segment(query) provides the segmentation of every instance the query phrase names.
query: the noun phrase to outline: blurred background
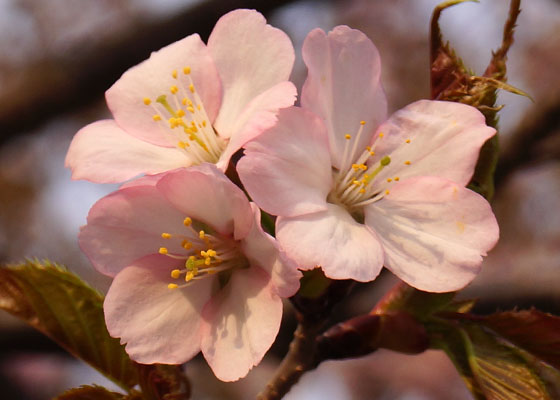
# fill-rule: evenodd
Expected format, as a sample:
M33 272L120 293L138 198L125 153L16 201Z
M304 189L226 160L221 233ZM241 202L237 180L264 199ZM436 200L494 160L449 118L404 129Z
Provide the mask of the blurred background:
M92 203L117 187L72 180L63 163L70 140L79 128L96 120L109 117L102 94L125 70L149 56L150 52L197 31L205 40L218 18L233 8L255 8L265 14L270 24L285 30L292 39L298 56L306 34L316 26L327 30L342 23L364 31L380 49L383 63L383 79L391 112L417 99L429 97L429 63L428 28L432 9L440 0L348 0L340 1L220 0L0 0L0 263L18 262L27 257L48 258L66 265L103 292L110 282L95 272L77 247L76 235ZM493 205L501 227L501 240L483 264L483 271L461 296L481 298L475 311L482 313L534 306L560 315L560 78L560 0L524 0L508 65L509 83L529 93L535 101L503 92L497 102L506 106L500 113L501 157L496 179L496 194ZM430 351L416 357L381 351L362 359L324 363L314 372L307 374L286 398L290 400L337 399L463 400L472 399L449 361L442 353ZM0 385L3 399L41 400L50 398L68 388L93 383L114 387L86 365L72 359L49 340L0 311ZM482 74L492 52L501 42L501 33L509 5L507 0L481 0L479 4L468 2L445 11L441 20L442 31L469 67ZM263 387L289 342L293 325L287 304L287 320L271 353L245 380L227 385L217 382L202 359L197 358L187 365L187 375L192 379L195 399L251 399ZM368 311L396 279L387 272L372 284L360 286L351 299L336 311L335 320ZM300 57L291 76L300 89L306 72Z

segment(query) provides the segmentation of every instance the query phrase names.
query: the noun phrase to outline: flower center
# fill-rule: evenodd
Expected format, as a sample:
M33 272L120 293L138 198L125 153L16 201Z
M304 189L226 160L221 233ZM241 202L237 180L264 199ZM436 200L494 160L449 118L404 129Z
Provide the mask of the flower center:
M362 121L353 141L350 134L345 135L346 142L339 170L333 169L334 186L328 196L329 202L343 206L358 220L363 220L363 206L379 200L390 193L388 186L391 182L397 182L401 179L397 176L387 179L385 184L375 180L379 173L391 164L391 157L387 155L376 155L375 149L376 145L385 136L381 131L372 146L368 146L359 153L358 144L364 131L365 121ZM410 161L406 161L405 165L410 165ZM405 143L411 143L408 138Z
M226 278L233 268L240 268L248 266L248 262L239 250L237 243L233 240L217 234L211 234L202 229L196 229L195 226L204 224L193 222L190 217L186 217L183 222L186 232L174 234L165 232L160 235L163 239L176 242L174 247L182 250L175 252L170 251L168 247L159 247L159 253L174 259L184 260L184 268L171 270L170 275L174 282L168 284L169 289L183 288L189 286L192 282L212 276L221 272Z
M183 69L183 74L178 74L177 70L173 70L171 75L178 83L169 88L169 94L161 94L154 101L148 97L143 98L144 104L153 108L155 112L153 120L160 125L164 134L180 149L184 151L194 164L205 162L217 163L226 144L225 141L217 135L210 122L200 97L197 92L190 74L191 70L188 66Z

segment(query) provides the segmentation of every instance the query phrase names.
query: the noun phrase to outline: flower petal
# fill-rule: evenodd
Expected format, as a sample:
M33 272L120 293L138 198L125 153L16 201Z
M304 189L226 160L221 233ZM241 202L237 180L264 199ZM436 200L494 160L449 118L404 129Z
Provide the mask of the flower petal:
M177 149L158 146L138 139L126 133L112 120L103 120L92 123L81 129L73 139L66 157L65 166L72 168L72 179L85 179L99 183L113 183L125 181L143 173L154 174L183 166L187 166L191 163L186 155Z
M229 282L203 309L203 315L204 321L201 328L202 338L201 349L204 356L216 376L223 381L234 381L245 376L251 368L259 363L276 338L280 325L282 314L282 301L271 288L268 274L256 267L247 268L233 273Z
M184 231L183 220L185 215L172 207L154 186L134 186L118 190L100 200L91 208L87 220L88 224L81 229L79 236L79 245L98 271L109 276L114 276L123 268L129 265L133 261L146 255L158 253L159 247L167 247L170 253L179 253L183 251L179 243L167 241L160 236L163 232L180 233Z
M255 222L248 236L242 242L243 252L252 265L256 266L267 272L271 277L274 288L279 295L284 298L289 297L295 294L299 287L299 280L302 275L297 269L297 265L290 259L279 249L278 242L271 236L263 231L261 224L260 210L254 203L250 203L255 216Z
M189 87L190 82L183 72L183 68L187 67L191 68L190 76L201 99L205 110L211 122L215 119L220 106L221 94L220 78L207 48L198 35L194 34L169 45L151 54L150 58L125 72L122 76L106 93L107 103L118 125L129 134L148 142L162 146L174 147L175 143L170 139L169 130L164 126L169 114L162 115L163 121L155 122L152 117L157 113L157 109L164 109L154 101L161 95L166 95L170 105L174 105L170 88L175 85L180 89L178 95ZM150 98L152 102L148 107L144 103L144 98ZM176 69L178 78L173 78L172 73Z
M352 279L363 282L371 281L379 274L383 263L383 250L376 234L364 225L355 221L345 209L330 203L326 211L290 218L279 217L276 224L277 238L286 254L296 262L300 269L312 269L318 266L322 268L326 276L333 279Z
M253 139L272 126L277 122L277 118L278 110L293 105L297 95L297 90L292 82L281 82L252 99L241 113L232 129L233 134L225 149L216 165L223 171L227 169L231 156L249 141Z
M414 176L437 176L452 180L464 186L468 183L473 173L481 147L485 141L495 134L495 129L487 126L484 117L476 108L459 103L438 101L420 100L409 105L393 114L377 131L373 145L376 155L372 162L376 162L386 155L390 155L392 163L377 176L378 183L397 176L401 179ZM383 138L378 136L383 132Z
M208 42L208 47L218 70L223 89L222 107L214 125L221 136L227 138L232 136L237 125L237 120L251 100L265 91L279 83L288 80L293 64L295 56L293 47L289 38L284 32L267 24L263 16L254 10L235 10L220 18L210 36Z
M344 148L347 144L346 134L351 134L350 146L354 146L354 140L358 141L356 148L360 153L369 142L377 126L386 119L387 104L380 80L381 67L379 54L375 46L362 32L343 26L336 26L328 35L320 29L315 29L308 34L303 46L303 58L308 69L308 76L302 91L302 106L314 112L324 120L328 131L334 167L340 168ZM360 121L365 121L364 131L358 140L355 135L360 127Z
M393 187L390 193L381 200L367 206L365 210L366 224L377 232L382 242L385 253L385 266L410 285L422 290L434 292L443 292L457 290L468 284L478 273L483 255L495 245L499 235L499 228L490 206L484 198L454 182L439 177L416 177L402 181Z
M220 171L212 164L205 163L201 165L174 171L167 174L155 185L177 209L193 219L205 223L222 234L227 235L233 234L236 240L244 238L249 232L254 221L252 210L244 193L236 186Z
M170 271L174 268L173 262L180 262L161 255L153 255L140 259L124 269L115 277L104 302L105 317L110 336L121 337L121 343L127 343L126 350L133 360L146 364L158 363L171 364L181 364L195 356L200 351L200 340L201 310L211 297L212 279L202 279L183 289L169 289L167 285L171 282Z
M241 180L252 198L263 210L275 215L294 216L326 210L327 206L326 199L332 185L331 163L325 129L321 121L311 113L297 107L280 110L278 123L259 137L246 145L245 156L237 163L237 170Z

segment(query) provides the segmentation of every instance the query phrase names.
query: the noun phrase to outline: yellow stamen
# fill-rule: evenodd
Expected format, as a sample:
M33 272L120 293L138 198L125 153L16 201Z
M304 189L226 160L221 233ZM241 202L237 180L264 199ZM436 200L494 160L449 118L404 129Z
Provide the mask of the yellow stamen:
M386 190L385 193L387 195L391 192L388 190Z
M162 233L161 236L162 238L167 239L171 238L171 234L167 233Z
M401 179L399 177L395 177L394 179L395 181L399 181Z
M409 143L412 141L409 139L408 139L404 142Z
M169 283L171 284L168 284L168 289L177 289L178 287L178 285L173 283Z
M384 133L382 132L380 133L379 134L379 138L383 138L384 137Z
M175 80L177 77L177 70L173 70L172 72L172 76Z
M190 226L192 223L192 219L190 217L186 217L183 222L184 225L186 226Z
M146 97L143 100L144 104L146 105L150 105L151 103L151 99Z
M205 233L202 229L199 233L199 237L200 239L204 239L205 237Z
M362 126L366 124L366 122L362 120L361 122L360 120L360 123Z
M171 277L175 279L179 278L179 277L181 273L182 272L178 269L175 269L171 271Z
M168 249L164 247L160 247L158 252L161 254L165 255L168 254Z
M193 244L187 240L186 239L181 242L181 246L187 250L191 249L193 246Z
M178 87L174 85L170 87L170 91L172 94L176 94L178 91Z
M182 117L186 115L185 111L181 109L179 109L178 111L177 109L177 113L176 111L178 117Z
M407 160L407 161L404 162L405 165L411 165L411 162Z
M195 93L195 89L193 84L191 83L189 86L189 91L190 89L191 93Z
M191 70L192 69L188 66L183 68L183 73L186 75L190 74Z
M155 115L152 117L154 121L159 121L161 120L161 116L159 115Z
M345 139L349 140L350 138L351 140L351 135L350 134L346 134L345 137Z
M392 182L392 178L387 178L387 182Z

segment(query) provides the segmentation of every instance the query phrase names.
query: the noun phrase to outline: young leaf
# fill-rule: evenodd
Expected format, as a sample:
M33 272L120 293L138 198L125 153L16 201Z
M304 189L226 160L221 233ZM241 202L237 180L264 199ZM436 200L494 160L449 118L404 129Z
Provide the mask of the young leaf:
M548 363L555 368L560 369L560 317L555 316L533 309L531 310L503 312L484 317L480 322L511 342L527 351Z
M128 395L112 392L101 386L82 386L80 387L71 389L56 397L52 400L141 400L142 396L138 392L134 392Z
M102 305L103 301L102 295L82 281L75 275L60 266L48 262L28 261L24 264L0 268L0 308L23 320L49 337L75 356L87 362L117 384L127 390L138 383L137 370L135 364L130 359L117 339L110 337L105 325Z

